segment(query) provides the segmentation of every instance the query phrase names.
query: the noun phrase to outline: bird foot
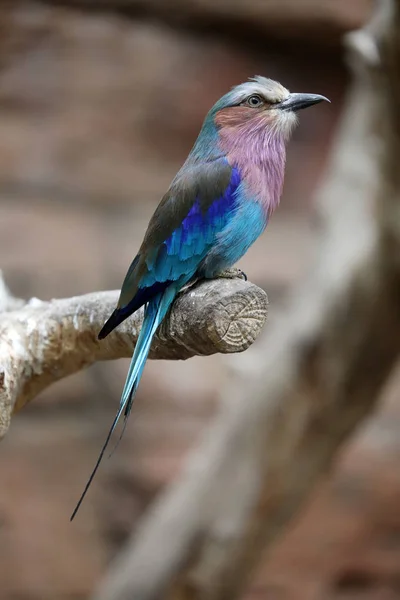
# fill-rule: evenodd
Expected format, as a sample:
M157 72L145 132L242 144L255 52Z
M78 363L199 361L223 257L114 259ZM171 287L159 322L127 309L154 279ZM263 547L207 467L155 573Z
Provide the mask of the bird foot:
M247 276L241 269L237 268L229 268L216 275L216 278L223 278L232 279L239 278L245 280L243 281L247 281Z
M241 269L237 268L230 268L223 271L216 275L213 279L217 279L221 278L228 279L234 279L239 278L247 282L247 276ZM206 279L200 277L194 279L188 283L181 289L179 293L186 293L189 289L193 288Z

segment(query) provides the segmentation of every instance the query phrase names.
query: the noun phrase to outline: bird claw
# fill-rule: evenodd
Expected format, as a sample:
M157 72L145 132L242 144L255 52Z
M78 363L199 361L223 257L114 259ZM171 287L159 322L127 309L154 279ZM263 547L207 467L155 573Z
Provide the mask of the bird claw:
M213 279L220 279L218 278L227 279L234 279L239 278L245 281L248 280L247 276L241 269L237 268L230 268L223 271L216 275ZM193 288L202 282L206 280L201 277L198 277L189 282L180 290L179 294L186 293L189 289Z
M216 278L220 278L233 279L239 278L245 281L247 281L247 276L241 269L237 268L230 268L223 271L216 276Z

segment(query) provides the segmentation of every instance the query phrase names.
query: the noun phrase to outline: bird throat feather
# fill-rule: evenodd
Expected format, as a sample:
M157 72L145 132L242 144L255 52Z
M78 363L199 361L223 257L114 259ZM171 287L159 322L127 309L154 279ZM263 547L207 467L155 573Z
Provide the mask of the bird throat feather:
M283 187L286 154L285 143L296 120L292 115L284 115L283 119L273 111L255 113L254 109L241 107L230 107L221 110L216 114L214 120L219 132L219 147L231 165L239 170L249 195L261 203L268 216L276 209L279 203Z

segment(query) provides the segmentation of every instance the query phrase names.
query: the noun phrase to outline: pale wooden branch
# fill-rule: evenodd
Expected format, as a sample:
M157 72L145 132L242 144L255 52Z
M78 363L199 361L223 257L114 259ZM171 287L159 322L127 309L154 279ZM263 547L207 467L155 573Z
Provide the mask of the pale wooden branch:
M94 596L96 600L233 600L240 597L262 552L271 545L329 467L341 444L371 411L400 350L400 222L397 215L400 192L400 24L400 0L395 4L387 0L381 4L382 12L361 35L361 44L348 40L356 75L334 148L330 168L319 198L321 238L313 271L300 288L294 291L290 307L268 332L263 341L242 359L242 369L222 393L222 410L176 482L151 507L134 536L119 555Z
M53 300L47 303L33 298L26 306L19 307L21 302L11 298L4 284L0 278L0 307L5 311L11 306L17 309L12 312L0 312L0 438L7 431L12 412L19 409L51 383L86 367L100 360L109 360L131 356L143 318L143 311L139 311L119 327L103 341L98 341L97 334L117 304L118 292L99 292L73 298ZM249 347L258 335L267 318L267 297L264 291L253 284L234 278L202 282L188 289L177 298L167 318L158 331L149 358L164 359L185 359L195 355L207 355L219 352L223 353L240 352Z

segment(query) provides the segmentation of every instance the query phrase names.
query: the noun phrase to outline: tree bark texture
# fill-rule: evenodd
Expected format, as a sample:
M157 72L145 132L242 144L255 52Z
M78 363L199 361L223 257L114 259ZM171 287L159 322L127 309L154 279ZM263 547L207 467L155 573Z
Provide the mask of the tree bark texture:
M13 411L18 410L53 382L87 367L99 360L112 360L132 355L143 317L142 309L122 324L103 341L97 340L97 335L103 324L116 306L118 295L117 291L98 292L77 297L46 302L34 299L27 303L13 298L0 277L0 438L7 432ZM161 359L186 359L195 355L208 355L219 352L224 353L241 352L252 344L260 332L266 320L268 301L266 293L255 285L238 278L220 278L215 280L200 282L179 295L167 317L158 330L150 354L150 358Z

